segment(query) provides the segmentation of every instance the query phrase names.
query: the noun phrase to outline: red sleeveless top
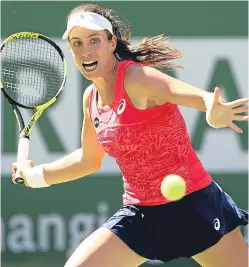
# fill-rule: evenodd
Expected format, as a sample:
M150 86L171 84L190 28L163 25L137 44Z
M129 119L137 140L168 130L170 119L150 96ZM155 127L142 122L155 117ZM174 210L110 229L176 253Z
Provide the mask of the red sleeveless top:
M124 187L123 202L124 205L132 204L141 205L157 205L170 202L161 195L160 186L163 178L169 174L176 174L181 176L186 181L187 187L187 194L201 189L212 183L212 178L204 168L193 149L184 120L179 110L177 105L169 103L159 106L144 110L140 110L135 107L129 99L124 87L124 74L128 67L136 63L132 61L124 61L119 65L113 103L109 109L104 109L97 106L97 89L93 86L89 97L90 106L90 115L94 125L99 142L103 147L106 153L115 159L123 175L123 183Z

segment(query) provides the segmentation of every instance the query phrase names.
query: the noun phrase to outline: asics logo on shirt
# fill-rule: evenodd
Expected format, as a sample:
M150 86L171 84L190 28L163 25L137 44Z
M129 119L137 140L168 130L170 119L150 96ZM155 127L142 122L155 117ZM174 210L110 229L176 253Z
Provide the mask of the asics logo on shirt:
M123 98L122 98L119 103L117 110L117 114L120 115L123 113L126 107L126 100Z

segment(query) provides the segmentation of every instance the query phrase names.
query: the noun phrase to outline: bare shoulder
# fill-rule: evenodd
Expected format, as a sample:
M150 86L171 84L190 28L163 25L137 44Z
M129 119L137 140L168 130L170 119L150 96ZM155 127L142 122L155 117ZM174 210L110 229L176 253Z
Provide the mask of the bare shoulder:
M86 102L88 102L91 92L92 88L92 84L88 86L85 90L83 94L83 103Z
M144 83L144 69L146 68L145 66L137 65L132 65L126 70L124 78L124 87L129 96L134 95L140 96L140 88L142 92L142 88ZM133 89L135 88L136 90Z
M148 68L145 66L137 65L133 65L127 68L125 75L125 83L127 83L127 85L134 84L134 83L138 83L143 80L141 79L143 76L146 68Z
M164 87L167 82L167 75L160 71L152 67L148 66L135 65L130 67L129 67L126 72L124 82L125 89L128 94L137 97L144 97L148 99L154 99L157 94L158 89L163 85Z
M91 92L92 88L92 84L88 86L85 90L83 94L83 109L84 113L90 114L89 113L89 99Z
M137 65L133 65L128 68L126 72L125 79L129 82L145 83L143 82L147 80L145 79L149 79L153 77L159 77L166 76L164 73L154 68L149 66Z

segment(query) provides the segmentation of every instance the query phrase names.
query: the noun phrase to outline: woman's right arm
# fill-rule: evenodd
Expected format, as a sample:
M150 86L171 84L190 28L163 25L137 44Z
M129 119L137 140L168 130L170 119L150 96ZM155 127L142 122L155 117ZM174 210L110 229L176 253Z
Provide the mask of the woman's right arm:
M100 169L101 164L105 153L98 141L94 127L90 118L89 109L89 97L90 89L89 87L84 91L83 102L83 111L84 115L83 122L81 139L82 147L76 150L70 154L56 161L42 165L45 182L49 185L71 181L82 177L95 172ZM17 168L25 179L25 173L28 172L31 166L30 161L20 163L14 163L12 167L13 169L13 178ZM27 181L25 181L28 187Z
M100 169L101 165L104 155L104 151L97 139L96 133L94 127L90 118L89 109L89 100L90 86L84 91L83 102L83 111L84 115L82 128L81 141L82 147L61 159L54 162L50 163L44 165L44 173L45 179L48 184L55 184L69 181L74 180L95 172Z

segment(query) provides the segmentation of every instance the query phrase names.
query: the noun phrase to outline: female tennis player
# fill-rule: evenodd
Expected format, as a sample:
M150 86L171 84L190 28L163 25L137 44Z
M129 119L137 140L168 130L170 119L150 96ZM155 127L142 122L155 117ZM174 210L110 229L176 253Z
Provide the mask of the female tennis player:
M183 118L179 112L178 104L206 112L207 122L213 127L218 128L229 127L239 134L243 131L233 122L249 120L243 113L249 110L243 105L248 102L248 97L227 103L220 97L220 88L215 88L212 94L162 73L158 68L171 68L170 62L181 57L181 53L167 44L165 37L161 35L143 40L140 44L129 45L130 29L112 10L91 4L78 6L69 13L67 20L67 28L62 38L68 42L75 64L84 77L93 83L85 90L83 101L84 118L82 132L82 147L71 154L55 162L34 166L31 160L13 164L13 178L17 168L25 180L25 185L31 187L44 187L77 179L99 170L105 153L115 158L123 175L124 192L123 205L106 223L82 242L66 263L65 267L133 267L141 265L148 259L156 259L165 262L181 257L193 257L202 267L248 267L248 249L238 227L248 223L247 213L237 207L233 200L214 182L194 152ZM186 197L172 203L162 196L160 186L163 178L169 174L177 174L184 178L187 185Z

